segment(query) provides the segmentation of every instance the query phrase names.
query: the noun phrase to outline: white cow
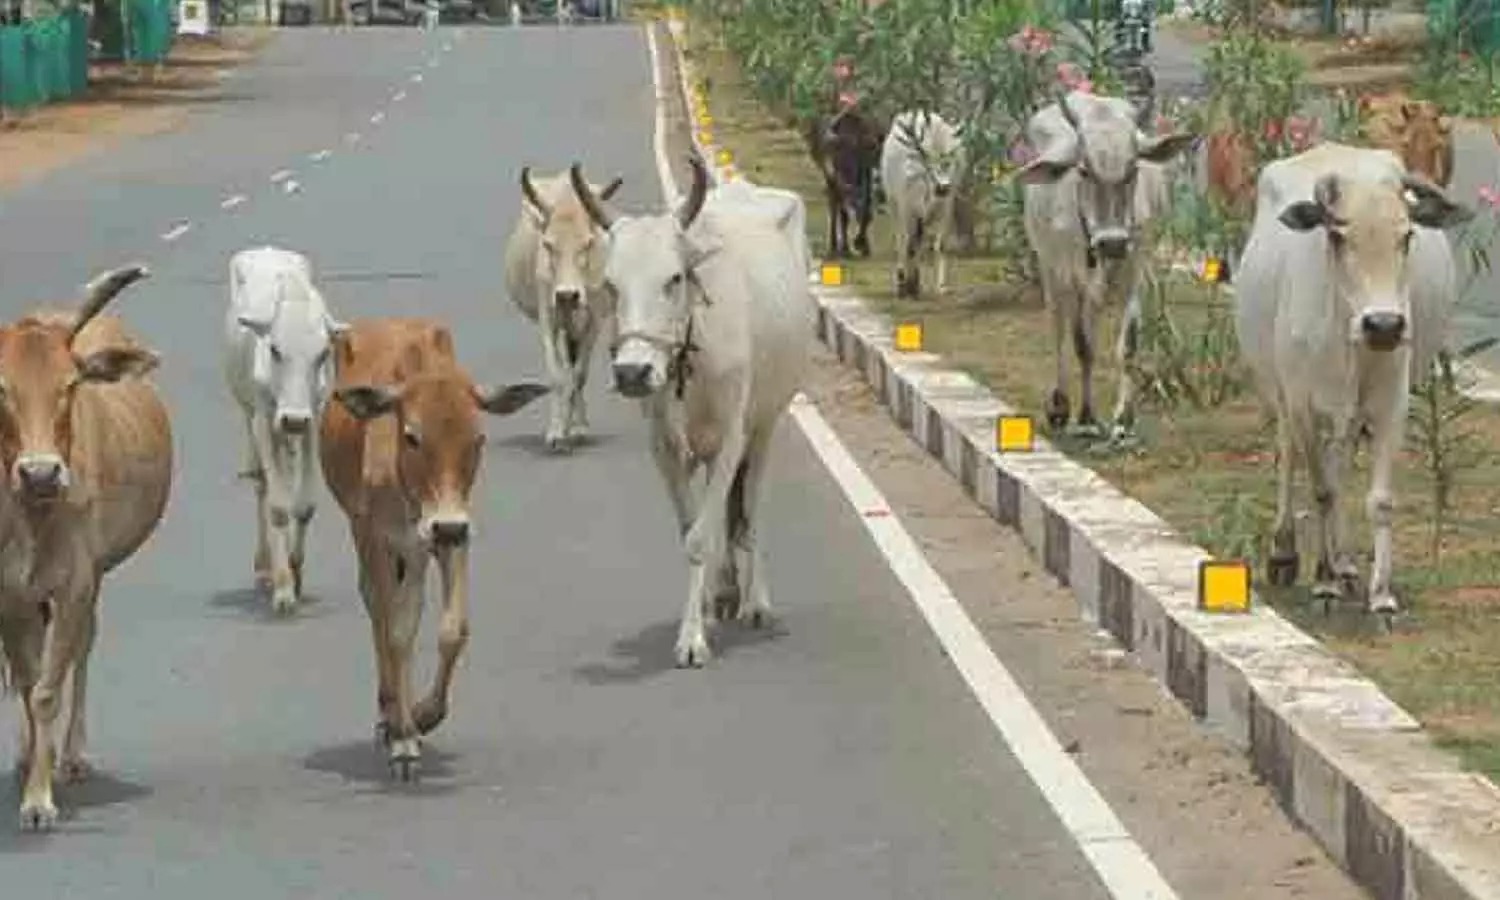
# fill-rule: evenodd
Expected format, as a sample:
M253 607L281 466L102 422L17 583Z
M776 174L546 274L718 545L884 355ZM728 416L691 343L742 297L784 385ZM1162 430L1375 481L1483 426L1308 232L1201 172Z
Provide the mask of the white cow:
M1363 430L1371 437L1371 481L1366 510L1374 525L1374 553L1368 600L1370 611L1391 614L1397 606L1391 587L1391 469L1403 439L1410 384L1429 370L1444 340L1456 293L1456 270L1444 229L1466 222L1474 215L1422 177L1408 174L1400 159L1389 151L1326 143L1298 155L1266 164L1258 178L1256 213L1240 265L1236 293L1238 338L1262 398L1275 411L1278 423L1278 499L1269 578L1280 586L1296 582L1298 564L1291 503L1295 464L1307 463L1316 499L1320 540L1314 592L1328 605L1359 577L1355 564L1343 554L1343 532L1338 497L1341 468Z
M266 246L239 251L230 260L230 299L226 319L225 370L230 389L244 416L249 440L246 476L256 482L258 533L254 567L258 581L270 581L273 609L279 613L291 613L301 594L306 529L315 511L313 469L317 460L313 422L320 416L330 389L329 359L332 340L349 328L332 317L315 285L309 260L297 252Z
M962 168L964 157L960 129L955 128L939 115L925 110L903 112L895 116L883 143L879 168L884 190L892 206L896 262L895 278L897 295L916 298L920 293L920 259L925 253L924 243L929 234L935 259L937 288L940 293L946 289L946 263L944 248L953 213L953 187L956 173Z
M1015 175L1025 185L1024 224L1029 243L1037 254L1045 303L1050 310L1058 379L1047 403L1047 420L1055 430L1066 426L1071 411L1068 395L1069 366L1063 340L1070 333L1081 372L1081 394L1077 424L1086 431L1096 430L1092 393L1096 319L1101 307L1125 306L1116 351L1122 369L1114 422L1116 437L1133 426L1134 398L1128 370L1135 353L1140 312L1140 266L1150 249L1151 226L1169 201L1164 164L1190 146L1197 137L1187 132L1151 137L1141 132L1141 113L1127 100L1072 92L1038 111L1027 123L1026 138L1039 155Z
M735 183L709 194L706 166L694 155L692 189L678 211L654 215L612 217L599 205L576 162L570 171L575 189L593 219L610 234L606 276L616 293L619 332L612 359L616 387L623 396L641 399L650 426L653 455L664 477L677 514L690 569L689 590L675 649L678 666L703 666L710 656L704 622L719 587L740 619L758 625L770 615L771 607L757 538L759 501L774 428L804 381L817 311L808 288L805 210L796 195ZM707 483L695 497L690 481L700 468L707 468Z
M588 424L584 395L593 348L601 325L612 317L612 300L602 284L605 251L600 230L595 227L565 176L531 179L529 168L522 168L520 179L522 194L521 212L505 249L505 278L508 295L521 311L539 327L552 396L550 420L544 436L548 450L559 451L586 435ZM623 185L618 177L596 194L606 201Z

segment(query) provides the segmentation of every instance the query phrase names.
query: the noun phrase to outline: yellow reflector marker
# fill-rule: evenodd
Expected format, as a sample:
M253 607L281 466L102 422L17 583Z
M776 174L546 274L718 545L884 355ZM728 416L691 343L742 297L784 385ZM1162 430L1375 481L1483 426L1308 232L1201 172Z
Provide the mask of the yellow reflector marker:
M1030 417L1022 416L1002 416L997 419L996 428L997 449L1001 452L1028 452L1034 449L1034 423Z
M1198 607L1201 611L1239 613L1248 612L1251 604L1251 576L1249 564L1241 560L1207 560L1200 563L1198 583Z
M921 323L916 322L898 323L895 333L895 348L902 352L918 352L922 350L923 340L923 329Z
M823 263L820 270L820 280L822 285L828 287L843 286L845 279L844 267L837 263Z

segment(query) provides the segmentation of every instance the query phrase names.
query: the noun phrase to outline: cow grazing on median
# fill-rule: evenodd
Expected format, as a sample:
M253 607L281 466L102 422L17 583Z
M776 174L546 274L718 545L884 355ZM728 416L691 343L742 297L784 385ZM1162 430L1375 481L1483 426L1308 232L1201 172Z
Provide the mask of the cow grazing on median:
M168 413L154 385L145 376L158 365L158 354L140 345L118 319L98 314L115 295L148 273L141 265L104 273L89 284L79 312L36 311L0 329L0 461L4 465L0 499L0 639L9 687L18 694L23 709L21 827L43 831L55 824L54 769L59 760L55 740L64 684L71 679L60 761L63 778L73 782L87 777L85 710L89 660L96 636L99 595L103 577L133 555L156 530L169 496L173 464L173 441Z
M1452 202L1439 187L1409 172L1392 152L1328 143L1265 166L1258 181L1256 214L1241 262L1236 294L1238 340L1262 398L1276 414L1278 434L1278 498L1268 577L1274 584L1289 585L1297 579L1298 560L1292 513L1294 468L1306 463L1313 484L1320 539L1314 592L1328 603L1359 577L1354 563L1343 554L1343 531L1338 499L1342 467L1360 433L1368 428L1371 444L1371 480L1366 507L1374 527L1374 556L1369 588L1369 610L1388 614L1397 609L1391 586L1392 516L1391 470L1403 439L1410 385L1428 372L1443 344L1456 293L1456 269L1444 230L1471 219L1473 212Z
M525 382L502 388L479 388L456 360L449 328L428 319L385 318L355 321L336 341L337 382L321 421L321 462L327 485L349 521L358 563L360 592L372 625L377 675L378 735L386 747L392 768L403 781L412 779L420 758L419 734L429 734L447 715L455 666L469 636L467 558L472 529L469 496L482 460L484 438L480 414L511 415L548 391L546 386ZM418 703L412 693L412 664L429 560L435 557L441 578L443 608L438 639L439 661L431 692Z
M734 182L710 193L704 162L692 156L694 180L687 198L676 211L648 216L611 216L591 193L578 163L571 168L574 187L597 224L610 233L606 275L617 295L618 336L611 356L615 383L622 396L640 399L650 427L652 451L674 505L689 565L689 588L675 649L678 666L704 666L710 655L704 620L722 596L740 619L757 625L769 617L771 606L758 538L760 500L773 430L804 379L816 313L808 285L808 256L801 199L792 194ZM692 479L705 468L708 479L701 491L693 491Z
M862 256L870 256L868 230L875 211L875 173L879 160L883 131L875 120L856 106L847 106L828 119L814 122L808 140L812 158L824 177L829 221L828 256L835 258L849 258L851 243L848 232L851 220L857 224L857 232L852 242L852 248Z
M920 291L920 259L925 253L925 243L929 237L935 257L936 285L939 292L946 290L945 242L952 222L955 178L963 163L962 134L939 115L924 110L897 114L884 140L880 160L880 176L892 210L896 261L895 277L897 296L919 297Z
M268 246L240 251L230 259L230 297L226 320L225 371L230 390L244 418L248 443L245 476L254 481L257 501L257 541L254 562L255 577L271 586L273 611L291 613L301 595L306 533L315 511L315 424L330 391L332 342L347 326L334 319L313 282L311 265L303 254Z
M564 175L533 180L528 167L521 170L522 208L505 250L505 284L510 298L540 330L544 362L552 391L550 420L545 433L546 446L555 452L586 436L588 424L584 395L593 349L601 325L612 315L610 297L601 284L604 255L601 233L595 228ZM624 183L618 177L597 193L600 198L607 201Z
M1372 146L1391 151L1401 158L1408 171L1421 175L1438 186L1449 187L1454 171L1454 146L1451 119L1432 101L1414 100L1400 92L1370 98L1362 103L1363 128Z
M1036 112L1028 122L1025 136L1038 155L1015 175L1024 185L1024 227L1039 264L1045 302L1051 312L1058 379L1046 405L1048 423L1056 430L1066 425L1070 416L1069 369L1064 343L1070 334L1082 377L1077 423L1088 430L1096 427L1092 391L1097 316L1102 307L1124 306L1116 351L1122 369L1114 421L1117 436L1133 426L1134 405L1129 366L1134 359L1139 325L1141 268L1150 247L1152 225L1169 200L1165 164L1197 140L1190 132L1149 137L1141 131L1140 112L1127 100L1072 92Z

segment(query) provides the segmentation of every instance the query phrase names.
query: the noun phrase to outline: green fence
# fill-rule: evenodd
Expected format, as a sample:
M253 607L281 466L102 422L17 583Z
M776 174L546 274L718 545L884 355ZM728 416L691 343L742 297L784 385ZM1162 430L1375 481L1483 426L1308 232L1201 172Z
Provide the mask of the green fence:
M14 26L0 26L0 104L9 109L27 109L42 104L75 96L86 90L88 79L88 51L87 20L82 11L75 8L57 15Z
M172 18L173 0L124 0L125 8L124 58L129 62L140 63L155 63L164 61L170 49L175 33Z
M1429 38L1443 46L1475 52L1484 55L1491 55L1500 50L1500 10L1496 0L1428 0L1426 8Z

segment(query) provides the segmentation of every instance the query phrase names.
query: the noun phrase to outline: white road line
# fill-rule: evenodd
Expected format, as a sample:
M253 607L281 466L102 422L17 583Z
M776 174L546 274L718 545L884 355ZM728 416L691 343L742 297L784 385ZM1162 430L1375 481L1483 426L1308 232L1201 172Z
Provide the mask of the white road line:
M229 210L238 206L245 202L248 198L242 194L236 194L228 197L221 201L221 209Z
M1179 900L1176 894L1060 743L899 520L896 515L862 515L866 511L890 511L889 502L863 471L813 404L799 394L789 411L818 456L853 507L896 577L900 580L995 727L1070 834L1111 895L1118 900ZM653 28L646 31L658 101L654 145L659 177L669 204L676 201L678 192L665 150L663 96L657 65L659 54Z
M332 155L332 151L328 149L321 149L309 155L309 159L314 162L320 162L326 160Z
M453 44L450 42L442 45L443 52L450 52L453 48Z
M191 222L181 222L159 236L163 242L171 242L177 240L188 232L192 227Z
M374 113L370 118L370 123L378 125L385 119L385 114L383 111Z
M404 90L399 90L393 94L392 99L393 102L402 102L406 97L408 93Z
M281 169L273 173L270 177L271 183L278 184L283 181L292 176L293 172L288 169Z

